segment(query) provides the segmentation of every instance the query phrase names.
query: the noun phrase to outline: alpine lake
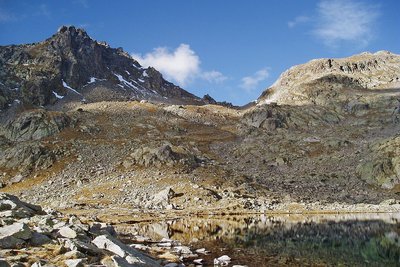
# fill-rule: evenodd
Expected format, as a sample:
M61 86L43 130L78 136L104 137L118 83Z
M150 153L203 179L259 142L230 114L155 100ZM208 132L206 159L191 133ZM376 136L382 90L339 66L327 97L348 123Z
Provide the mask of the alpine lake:
M291 214L275 215L229 216L184 217L166 221L146 222L122 225L118 226L121 237L129 243L130 233L149 237L153 240L168 239L175 240L190 247L193 251L205 249L208 253L198 255L202 260L202 266L214 266L214 259L226 254L232 259L227 266L331 266L400 266L400 213L369 213L367 214L324 214L302 215ZM192 259L184 261L185 266L195 266Z

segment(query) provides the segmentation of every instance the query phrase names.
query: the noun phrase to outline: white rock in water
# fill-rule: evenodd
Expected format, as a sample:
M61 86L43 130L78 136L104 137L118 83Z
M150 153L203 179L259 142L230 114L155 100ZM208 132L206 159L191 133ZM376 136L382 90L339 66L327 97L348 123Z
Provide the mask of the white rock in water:
M189 247L185 246L175 246L173 250L175 252L181 254L191 254L192 252Z
M77 237L77 233L69 227L67 226L63 226L65 227L60 228L59 233L62 236L68 238L72 238L72 239Z
M202 248L198 249L195 251L196 253L205 254L205 255L209 253L205 248Z
M146 245L140 244L133 244L129 246L133 247L132 248L144 251L147 251L151 249L151 247Z
M217 265L226 266L230 263L231 259L229 256L225 255L222 256L214 259L214 265Z
M229 256L225 255L222 256L217 259L220 261L231 261L231 258Z
M203 259L197 259L193 260L194 263L197 264L202 264Z
M158 243L157 246L162 247L172 247L172 243L168 242L164 243Z

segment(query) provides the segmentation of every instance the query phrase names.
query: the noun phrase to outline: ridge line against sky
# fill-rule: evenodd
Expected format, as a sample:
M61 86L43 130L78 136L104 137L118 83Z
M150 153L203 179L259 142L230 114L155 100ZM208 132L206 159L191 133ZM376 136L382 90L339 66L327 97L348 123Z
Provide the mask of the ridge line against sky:
M43 40L55 32L60 25L73 25L84 28L93 39L107 41L113 47L122 47L144 66L152 66L159 70L165 78L200 96L208 93L219 101L224 100L242 105L257 98L265 88L274 83L282 72L294 65L304 63L315 58L344 57L365 51L387 50L400 54L400 38L398 33L400 1L394 0L359 0L261 1L218 1L206 0L202 1L188 0L164 1L121 1L91 0L53 1L47 0L29 1L0 0L0 45L29 43Z

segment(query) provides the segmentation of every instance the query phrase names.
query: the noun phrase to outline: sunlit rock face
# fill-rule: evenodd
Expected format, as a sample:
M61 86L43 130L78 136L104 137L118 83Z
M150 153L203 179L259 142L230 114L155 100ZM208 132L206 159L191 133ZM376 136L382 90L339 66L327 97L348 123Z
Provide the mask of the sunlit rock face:
M398 88L400 84L400 56L386 51L380 51L376 53L363 53L346 58L334 59L319 59L313 60L307 63L295 66L284 72L275 83L264 91L258 100L258 104L263 104L275 102L281 104L299 105L314 104L330 104L334 98L337 101L345 101L355 92L362 90L373 90Z

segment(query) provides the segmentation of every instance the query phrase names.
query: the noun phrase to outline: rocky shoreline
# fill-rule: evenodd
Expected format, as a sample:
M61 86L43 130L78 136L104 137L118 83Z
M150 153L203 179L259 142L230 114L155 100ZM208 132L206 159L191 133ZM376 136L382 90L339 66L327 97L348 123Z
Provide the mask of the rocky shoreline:
M39 206L29 204L12 195L0 193L0 266L91 266L166 266L170 267L181 266L201 266L204 258L210 261L207 248L194 249L176 240L170 239L168 235L153 236L149 237L137 230L136 223L163 221L191 216L239 215L262 214L266 216L291 214L291 215L334 214L347 213L351 214L364 213L398 213L400 209L400 201L388 200L378 205L363 204L351 205L346 205L335 203L327 205L316 204L282 203L274 205L274 209L266 211L256 210L238 210L234 212L219 210L198 211L191 213L187 210L183 211L163 209L156 212L130 213L122 211L101 210L66 210L62 213L51 209L44 209ZM231 257L221 254L213 259L215 266L226 266L230 263ZM128 225L125 230L123 225Z
M169 239L153 240L143 236L132 236L130 245L125 244L117 237L117 233L111 225L96 221L92 218L86 217L82 221L74 215L66 215L51 209L43 209L39 206L20 201L17 197L4 193L0 193L0 266L11 266L15 267L26 266L44 267L57 266L66 266L70 267L87 266L123 267L130 266L166 266L170 267L183 266L182 262L193 262L188 266L201 265L202 260L201 255L207 255L207 249L199 249L195 251L177 241ZM230 257L222 255L214 260L214 264L224 266L230 262Z
M305 203L289 202L270 205L267 209L262 205L250 208L238 203L231 201L231 206L212 207L201 209L195 206L180 210L167 208L154 210L150 209L131 209L115 207L110 207L103 209L64 209L63 212L80 216L91 216L96 215L97 219L109 223L114 224L130 222L132 223L164 219L171 219L192 216L204 216L253 215L292 215L339 214L388 214L400 212L400 200L389 199L377 204L370 204L362 203L356 204L336 203L338 202L325 204L319 203Z

